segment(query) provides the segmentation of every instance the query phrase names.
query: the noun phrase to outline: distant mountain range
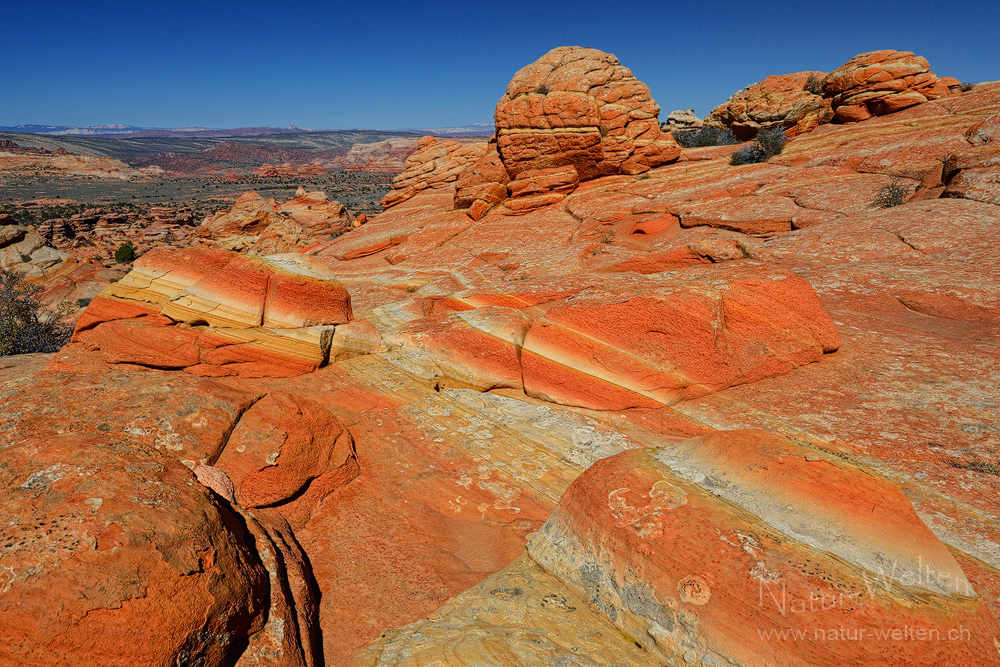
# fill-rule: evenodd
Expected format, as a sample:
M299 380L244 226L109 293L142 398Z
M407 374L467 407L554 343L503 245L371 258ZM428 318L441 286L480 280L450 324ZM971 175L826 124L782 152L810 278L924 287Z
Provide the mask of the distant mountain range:
M16 126L0 126L0 132L26 133L53 136L76 136L134 138L153 137L176 138L223 138L325 132L325 130L313 130L292 125L280 128L262 127L227 128L215 129L200 127L174 128L156 128L132 126L116 124L80 127L31 124L23 124ZM493 123L477 123L471 125L445 128L393 129L382 131L431 134L438 136L464 136L493 134Z
M12 132L58 136L110 136L127 138L138 137L205 137L209 138L285 134L312 132L312 130L291 125L286 127L278 128L262 127L219 129L213 129L201 127L177 128L156 128L121 125L105 125L81 127L29 124L15 126L0 126L0 132Z

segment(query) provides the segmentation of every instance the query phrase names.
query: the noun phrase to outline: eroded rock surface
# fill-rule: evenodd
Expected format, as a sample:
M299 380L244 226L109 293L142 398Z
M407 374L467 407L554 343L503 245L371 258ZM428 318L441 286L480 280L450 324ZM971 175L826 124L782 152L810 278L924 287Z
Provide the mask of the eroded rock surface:
M772 75L734 94L722 105L716 107L704 122L711 127L730 127L739 138L744 140L753 138L761 129L781 128L790 136L802 134L833 118L830 102L824 100L819 88L825 74L821 72L800 72L786 75Z
M345 324L352 319L350 297L329 270L301 254L270 255L264 258L248 257L227 251L189 249L181 251L152 251L136 261L132 272L97 296L78 321L73 341L99 353L106 362L185 370L198 375L292 375L316 369L326 362L335 324Z
M262 254L270 254L290 252L316 245L357 226L342 204L329 200L323 191L308 192L301 186L293 199L281 204L272 199L265 199L256 192L247 192L239 196L230 211L221 211L206 218L197 229L197 236L211 241L213 246L231 250L250 250Z
M500 140L456 157L457 148L428 141L396 203L367 224L299 253L255 257L214 250L157 251L143 256L132 273L90 304L71 343L41 371L36 360L0 372L8 503L39 540L16 540L16 563L0 553L0 581L12 581L4 609L85 609L80 591L104 605L89 615L13 617L12 662L56 660L63 634L83 646L106 646L112 637L135 638L119 664L288 665L509 663L734 664L996 664L1000 586L996 440L1000 282L994 259L997 205L958 189L963 175L987 168L1000 87L980 83L972 92L938 98L863 123L827 124L792 139L783 153L762 165L730 166L731 146L679 150L679 160L640 172L588 177L569 162L508 173ZM956 640L840 639L840 629L960 631ZM773 606L781 583L789 606L835 595L842 606L792 616ZM883 210L873 202L883 186L904 184L905 202ZM92 507L88 479L123 491ZM756 630L813 630L811 638L768 639ZM934 580L904 577L914 562L934 568ZM139 643L139 628L168 627L158 642ZM479 211L454 207L458 194ZM595 72L621 71L603 59Z
M509 174L515 179L524 170L573 166L583 180L605 175L642 172L677 158L677 147L661 136L658 119L659 109L646 86L639 81L613 56L594 49L575 47L558 47L516 73L496 107L495 116L499 153Z

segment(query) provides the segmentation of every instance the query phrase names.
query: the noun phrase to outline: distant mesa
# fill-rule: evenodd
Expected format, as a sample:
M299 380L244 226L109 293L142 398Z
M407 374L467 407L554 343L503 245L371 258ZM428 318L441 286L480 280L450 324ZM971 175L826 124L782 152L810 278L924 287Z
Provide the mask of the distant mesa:
M303 176L320 175L327 175L328 172L318 160L310 164L304 164L296 167L289 163L274 165L267 163L264 164L255 171L255 175L263 177L286 177L291 178Z
M0 153L8 153L16 155L57 155L61 156L78 155L77 153L68 152L65 148L59 147L54 150L50 150L38 147L23 147L12 141L8 140L0 140Z

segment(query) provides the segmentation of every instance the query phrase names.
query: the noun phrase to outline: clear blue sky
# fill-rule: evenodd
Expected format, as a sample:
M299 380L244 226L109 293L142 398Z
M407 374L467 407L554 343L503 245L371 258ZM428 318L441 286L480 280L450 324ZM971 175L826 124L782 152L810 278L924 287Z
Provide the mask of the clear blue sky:
M882 48L909 49L928 58L935 72L969 81L1000 80L1000 1L936 1L738 2L454 2L208 2L64 2L3 0L0 11L5 37L0 56L0 126L27 123L71 125L121 124L160 127L304 126L314 128L376 128L441 127L492 121L493 108L514 72L557 45L582 45L613 53L649 86L664 111L692 107L702 116L737 89L771 74L808 70L830 71L857 53Z

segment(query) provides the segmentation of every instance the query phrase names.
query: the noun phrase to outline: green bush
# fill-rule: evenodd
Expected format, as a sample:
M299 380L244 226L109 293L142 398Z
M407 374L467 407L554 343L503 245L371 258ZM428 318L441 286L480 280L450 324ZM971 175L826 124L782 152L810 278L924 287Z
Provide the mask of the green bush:
M126 241L115 251L114 256L115 261L119 263L131 263L136 257L136 248L130 241Z
M0 356L57 351L68 341L72 333L72 328L53 320L41 321L39 315L41 287L25 281L22 274L6 269L0 269Z

